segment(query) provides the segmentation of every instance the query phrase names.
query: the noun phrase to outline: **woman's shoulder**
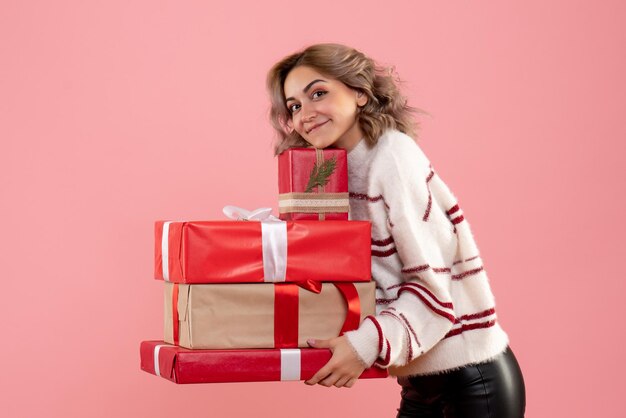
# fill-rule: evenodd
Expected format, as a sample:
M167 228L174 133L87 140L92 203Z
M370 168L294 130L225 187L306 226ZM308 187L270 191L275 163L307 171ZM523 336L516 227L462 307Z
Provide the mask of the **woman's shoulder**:
M379 139L377 145L378 149L377 156L381 163L385 165L390 164L397 166L399 168L404 169L404 166L420 167L427 168L430 166L430 162L417 143L412 137L395 129L391 129L384 132Z

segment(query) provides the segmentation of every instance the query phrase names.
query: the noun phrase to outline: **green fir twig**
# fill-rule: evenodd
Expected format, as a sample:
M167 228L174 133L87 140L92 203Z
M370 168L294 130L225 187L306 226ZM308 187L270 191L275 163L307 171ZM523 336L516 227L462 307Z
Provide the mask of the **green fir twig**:
M328 182L330 178L336 167L336 156L334 156L330 159L326 160L320 164L315 164L311 172L307 186L304 193L308 193L312 192L315 187L320 186L325 186Z

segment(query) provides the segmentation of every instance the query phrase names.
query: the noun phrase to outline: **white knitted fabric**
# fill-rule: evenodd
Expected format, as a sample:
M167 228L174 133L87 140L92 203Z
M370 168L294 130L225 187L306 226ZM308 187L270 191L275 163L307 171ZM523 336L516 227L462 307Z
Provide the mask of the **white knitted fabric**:
M506 349L508 338L496 321L494 298L475 242L468 223L451 192L433 170L429 161L413 139L399 131L389 130L379 140L376 146L370 147L363 139L348 155L350 206L350 219L372 221L372 275L377 284L377 315L365 320L357 330L345 334L364 364L388 367L391 375L415 375L435 373L490 359Z

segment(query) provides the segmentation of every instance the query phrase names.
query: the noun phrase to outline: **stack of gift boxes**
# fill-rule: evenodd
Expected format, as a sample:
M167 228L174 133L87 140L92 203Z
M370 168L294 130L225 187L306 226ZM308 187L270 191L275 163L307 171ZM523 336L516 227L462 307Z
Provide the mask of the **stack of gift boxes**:
M371 279L370 222L348 221L347 163L345 149L321 150L301 148L287 150L279 156L279 220L270 215L268 210L247 211L236 207L225 207L225 214L236 220L212 221L158 221L155 226L155 278L165 281L164 341L142 341L140 350L142 370L178 383L237 382L309 379L331 358L331 350L307 348L307 339L329 339L357 328L364 318L375 313L375 286ZM370 367L360 378L386 377L386 371Z

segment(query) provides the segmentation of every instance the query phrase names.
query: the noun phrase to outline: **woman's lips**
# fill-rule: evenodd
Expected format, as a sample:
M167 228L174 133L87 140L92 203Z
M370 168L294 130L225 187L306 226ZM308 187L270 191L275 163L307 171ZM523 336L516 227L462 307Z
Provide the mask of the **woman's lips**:
M328 120L326 121L321 123L313 126L312 128L307 131L307 133L310 133L322 126L326 124L328 121Z

